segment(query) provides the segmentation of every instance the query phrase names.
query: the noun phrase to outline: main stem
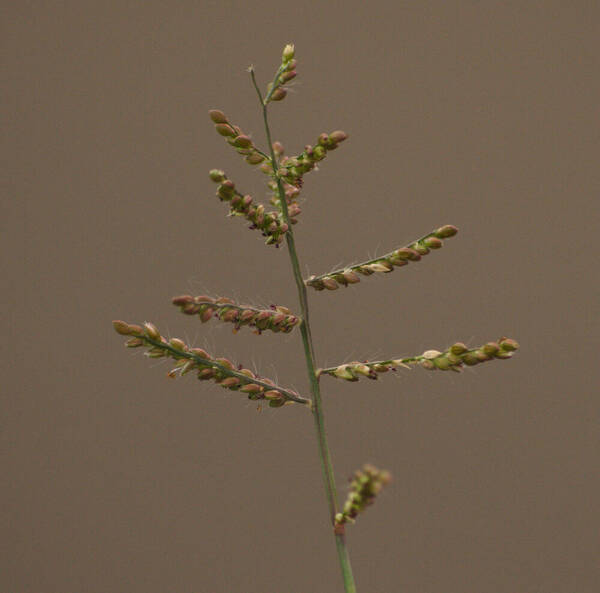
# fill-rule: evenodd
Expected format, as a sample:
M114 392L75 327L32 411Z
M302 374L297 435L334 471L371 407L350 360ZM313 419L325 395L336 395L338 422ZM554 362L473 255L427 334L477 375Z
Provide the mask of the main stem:
M278 171L278 161L275 154L268 121L267 104L263 99L256 82L252 68L250 74L262 106L265 129L275 178L277 185L281 208L288 227L286 234L286 240L294 277L297 287L301 311L302 320L300 327L308 374L312 395L312 411L316 429L319 453L332 526L335 526L335 517L338 511L337 494L332 462L326 435L319 381L317 376L314 351L309 320L309 311L306 287L303 281L292 228L288 212L288 207L283 184ZM342 525L341 528L334 529L337 550L345 589L345 593L357 593ZM281 72L281 68L277 73L273 82L273 89Z

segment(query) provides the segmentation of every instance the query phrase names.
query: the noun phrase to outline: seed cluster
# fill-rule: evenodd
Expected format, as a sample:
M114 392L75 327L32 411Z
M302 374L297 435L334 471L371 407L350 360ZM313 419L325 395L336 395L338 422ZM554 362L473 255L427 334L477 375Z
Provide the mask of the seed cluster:
M235 324L234 331L238 331L243 326L255 327L255 333L259 334L266 329L275 332L289 333L300 323L300 319L292 314L290 310L282 306L272 305L270 309L264 309L236 303L231 299L225 297L215 298L203 295L194 297L190 295L183 295L172 298L173 304L179 307L182 313L189 315L198 315L203 323L215 317L224 322L230 322Z
M277 246L283 241L283 237L289 228L281 213L274 211L266 212L264 205L255 203L251 195L243 195L237 190L233 181L227 178L223 171L215 169L209 172L210 179L218 184L216 195L222 201L228 202L230 209L230 215L243 217L251 223L249 228L261 230L263 236L267 237L265 243Z
M357 470L350 481L350 491L343 507L342 512L336 514L335 519L335 525L340 526L348 522L353 523L356 517L368 507L374 503L376 497L381 491L391 480L391 476L389 472L385 470L381 470L369 464L365 464L361 470Z
M411 261L415 262L420 260L432 250L440 249L443 245L442 239L450 238L457 234L458 229L451 225L445 225L404 247L395 250L383 256L355 265L350 266L319 276L312 275L304 283L318 291L325 290L335 290L342 286L346 286L360 282L359 274L365 276L369 276L375 273L390 273L397 267L405 266Z
M215 129L217 133L224 137L229 144L240 154L245 157L245 161L252 165L259 165L268 158L262 151L255 146L250 136L244 133L240 127L229 122L225 114L221 110L214 109L209 111L209 116L215 125Z
M301 209L298 202L298 198L301 190L301 186L292 185L282 180L282 183L288 209L289 222L293 225L298 222L297 218L301 212ZM281 207L277 182L272 177L267 184L271 192L271 196L269 200L272 205L280 209Z
M302 186L300 182L293 184L286 182L283 176L286 172L281 167L279 171L280 176L280 180L283 186L285 196L288 209L289 220L291 224L297 224L297 216L301 213L301 209L298 203L298 198L300 194ZM272 162L270 160L259 167L264 173L270 176L270 180L266 183L271 192L270 203L279 210L281 209L278 184L276 177L273 172ZM288 158L284 156L284 148L281 142L275 141L272 146L274 155L280 162L284 161Z
M315 169L318 163L324 159L329 151L334 150L339 146L339 144L348 138L347 134L340 129L329 134L325 133L320 134L314 147L310 145L306 145L304 151L299 155L295 157L284 157L280 162L280 167L284 169L282 176L287 183L297 186L302 183L302 177L307 173Z
M463 365L472 366L494 359L508 359L512 357L514 352L519 348L519 344L513 339L502 337L496 342L489 342L475 349L468 349L463 343L459 342L454 344L444 352L440 352L436 350L429 350L423 353L418 359L420 366L428 370L451 370L456 372L460 372Z
M362 376L374 380L378 379L378 374L390 371L395 371L399 367L409 368L408 365L417 364L428 370L449 370L460 372L463 366L473 366L492 359L506 359L511 358L514 352L519 348L519 344L510 338L502 337L496 342L489 342L480 347L473 349L468 349L462 342L457 342L445 351L429 350L418 356L371 362L351 362L334 367L320 370L320 375L327 374L337 378L349 381L358 381Z
M294 45L289 44L284 47L282 54L282 61L275 77L274 81L267 85L267 93L264 100L264 104L275 101L281 101L287 96L287 90L284 85L288 83L296 77L297 73L295 69L297 64L296 60L294 59L295 53Z
M267 400L270 407L280 407L287 403L295 402L310 405L310 401L300 396L297 392L277 386L272 380L255 375L252 371L241 366L236 367L228 358L213 358L202 348L191 348L178 338L165 339L154 325L148 321L142 325L136 325L117 320L112 322L116 332L129 337L125 344L128 348L147 347L146 356L150 358L171 358L176 361L173 369L168 374L169 378L195 371L199 380L211 380L223 388L247 394L249 400Z
M302 153L296 157L283 156L284 148L280 142L274 142L273 147L274 152L279 161L279 169L278 174L283 186L288 206L288 212L292 225L297 222L296 218L301 211L297 201L303 185L303 176L317 167L318 162L324 159L328 151L336 149L348 136L345 132L339 130L328 134L323 132L319 137L315 146L307 145ZM280 201L278 187L273 171L272 164L270 160L261 165L261 170L272 177L268 184L272 194L270 201L273 205L279 207Z

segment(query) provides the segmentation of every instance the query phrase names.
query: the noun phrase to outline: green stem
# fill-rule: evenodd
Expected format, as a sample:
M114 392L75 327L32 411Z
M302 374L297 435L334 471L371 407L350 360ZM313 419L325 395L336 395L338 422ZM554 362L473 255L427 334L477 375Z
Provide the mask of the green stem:
M307 368L313 399L312 411L317 435L318 447L330 516L331 524L335 526L335 516L338 511L337 494L332 462L326 435L319 382L316 370L314 350L309 321L309 311L306 287L303 281L292 228L288 212L288 206L282 181L279 175L279 165L274 150L268 121L267 108L267 100L263 98L257 85L253 69L251 67L250 72L253 84L259 97L263 112L264 126L271 155L271 159L274 175L277 185L282 212L285 220L289 227L286 233L286 240L294 277L297 287L302 319L300 326ZM356 593L356 588L353 576L344 533L338 528L335 536L341 570L346 593ZM280 74L281 67L277 72L274 81L275 83Z
M356 588L352 572L348 550L346 546L344 533L336 533L336 545L338 553L338 556L341 568L343 580L346 593L356 593Z

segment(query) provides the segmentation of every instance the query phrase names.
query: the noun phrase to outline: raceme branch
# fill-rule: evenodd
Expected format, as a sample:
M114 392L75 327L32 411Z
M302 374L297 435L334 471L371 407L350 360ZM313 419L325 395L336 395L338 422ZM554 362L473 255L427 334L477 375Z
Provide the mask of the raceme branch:
M320 276L311 276L305 281L306 285L319 291L326 289L335 290L340 286L346 286L360 282L359 274L365 276L369 276L375 273L390 273L397 267L405 266L410 262L416 262L433 250L440 249L443 245L442 239L450 238L457 234L458 229L451 225L445 225L426 235L404 247L395 250L385 255L361 263L348 266Z

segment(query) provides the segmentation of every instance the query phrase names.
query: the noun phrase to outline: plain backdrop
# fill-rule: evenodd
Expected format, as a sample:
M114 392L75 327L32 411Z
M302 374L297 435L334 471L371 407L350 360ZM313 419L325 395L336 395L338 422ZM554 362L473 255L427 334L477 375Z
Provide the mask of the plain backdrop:
M267 593L338 592L342 590L310 414L300 406L261 411L243 396L191 378L167 380L168 365L125 349L110 320L153 321L165 333L231 358L306 394L308 389L299 335L231 333L231 326L184 317L169 302L174 294L228 296L258 305L281 304L298 311L287 251L270 247L215 198L207 170L220 167L257 200L267 200L263 175L245 164L214 131L206 111L219 107L264 147L260 110L245 68L252 63L263 86L272 77L285 43L296 43L299 75L284 102L271 106L272 132L293 155L323 132L344 129L350 138L306 178L300 221L295 231L303 272L317 274L403 245L443 224L456 224L461 233L423 261L336 292L309 293L318 364L416 354L461 340L472 346L506 335L518 340L522 348L511 361L490 362L460 374L411 370L353 384L323 378L326 420L341 497L352 472L366 461L390 470L395 480L347 534L358 590L371 593L546 593L599 590L598 362L599 82L599 14L597 2L358 2L125 1L5 2L2 8L2 433L0 590L10 593Z

